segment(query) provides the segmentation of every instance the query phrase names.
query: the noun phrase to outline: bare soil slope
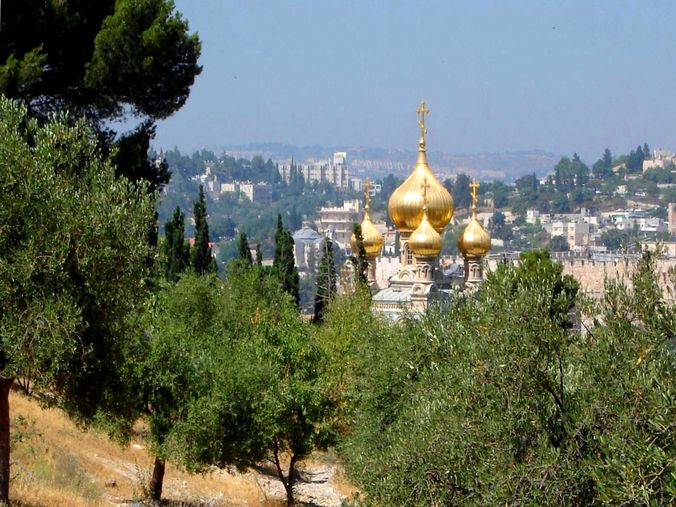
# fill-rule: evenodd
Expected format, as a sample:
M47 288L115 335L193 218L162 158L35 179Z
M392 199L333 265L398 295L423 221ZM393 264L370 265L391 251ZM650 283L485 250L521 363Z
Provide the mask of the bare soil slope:
M151 472L152 461L141 438L133 440L128 447L123 448L95 431L81 431L58 409L43 408L34 400L13 392L10 396L10 406L12 418L12 478L10 495L17 504L25 507L134 505L142 498ZM283 488L270 469L263 465L244 474L233 471L218 470L206 475L191 475L168 464L164 487L164 497L172 505L247 506L274 507L285 505ZM297 499L310 505L326 507L338 507L343 499L355 491L341 479L340 469L331 455L318 455L300 465L301 480L296 489Z

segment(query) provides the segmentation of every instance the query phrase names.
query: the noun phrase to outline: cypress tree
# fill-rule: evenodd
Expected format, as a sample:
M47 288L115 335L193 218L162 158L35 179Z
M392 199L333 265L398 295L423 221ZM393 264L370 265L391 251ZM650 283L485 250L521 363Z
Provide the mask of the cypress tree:
M209 245L209 236L204 189L200 184L198 201L194 204L195 236L195 242L191 254L191 263L192 267L197 274L202 274L216 271L216 265L212 255L211 247Z
M262 267L262 260L263 260L261 248L260 243L256 245L256 249L255 254L256 252L255 258L255 262L257 266Z
M172 219L165 224L165 238L164 249L165 265L164 273L167 280L173 282L177 281L179 274L185 271L189 263L189 250L185 243L184 234L184 216L179 207L176 207Z
M355 271L355 282L367 285L367 276L368 262L366 258L366 254L363 242L363 238L361 224L353 223L353 232L356 239L357 251L352 254L349 260L353 264Z
M333 299L337 291L336 286L337 278L333 253L333 244L327 236L324 241L322 247L322 256L320 261L314 305L314 319L315 323L319 323L323 322L324 311L329 302Z
M278 215L275 242L276 244L273 265L273 271L280 281L282 285L283 290L292 296L296 305L299 306L299 277L294 258L294 245L293 238L290 231L284 229L283 226L281 215Z
M238 236L237 242L238 252L239 259L244 262L248 265L252 265L253 261L246 233L241 232Z

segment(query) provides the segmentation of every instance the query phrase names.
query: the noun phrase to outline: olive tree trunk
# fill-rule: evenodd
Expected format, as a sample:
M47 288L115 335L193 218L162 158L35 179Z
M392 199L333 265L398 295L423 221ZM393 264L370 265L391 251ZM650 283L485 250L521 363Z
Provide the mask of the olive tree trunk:
M163 486L163 481L165 473L165 460L155 456L153 471L151 479L149 486L149 492L151 500L159 502L161 498Z
M295 481L295 465L298 457L292 454L287 475L285 476L280 463L280 451L278 441L275 439L273 451L273 460L277 470L278 476L283 485L284 486L287 498L287 506L291 507L295 505L295 500L293 494L293 488Z
M13 378L0 377L0 505L9 505L10 460L10 426L9 403L9 393L13 382Z

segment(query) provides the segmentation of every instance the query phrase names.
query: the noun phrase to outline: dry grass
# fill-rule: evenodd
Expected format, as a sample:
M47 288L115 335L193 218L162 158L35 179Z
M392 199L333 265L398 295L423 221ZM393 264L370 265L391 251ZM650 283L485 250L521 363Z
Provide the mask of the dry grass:
M142 441L138 440L123 448L94 431L81 431L58 409L43 408L35 401L17 393L11 393L10 400L13 439L11 496L18 506L31 507L72 506L104 506L117 505L141 497L144 482L150 477L152 461ZM202 499L210 499L213 505L231 506L238 505L269 507L281 505L279 501L266 499L253 474L241 474L218 471L205 475L190 475L168 464L164 484L164 497L179 502L197 502ZM114 488L104 486L111 479L117 484Z

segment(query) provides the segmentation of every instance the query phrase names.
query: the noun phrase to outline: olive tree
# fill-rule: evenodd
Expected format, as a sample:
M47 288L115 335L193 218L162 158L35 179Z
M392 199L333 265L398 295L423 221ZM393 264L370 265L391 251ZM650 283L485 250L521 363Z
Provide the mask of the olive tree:
M289 505L294 504L293 487L297 478L296 463L314 450L327 447L333 436L333 401L325 381L325 356L322 349L313 339L313 327L301 320L291 295L284 292L278 277L248 263L232 262L224 282L212 275L199 277L189 273L159 294L153 313L144 389L151 405L150 426L154 451L160 460L168 459L192 471L204 471L213 466L235 465L244 468L269 458L285 488ZM153 480L155 498L159 499L162 483Z
M101 156L94 134L83 122L70 122L64 116L53 117L41 126L29 117L25 107L0 97L0 502L7 502L9 493L9 417L8 392L16 378L28 379L35 387L53 392L55 401L74 417L84 423L104 419L126 429L137 408L131 377L137 346L135 321L145 297L146 258L149 253L146 238L147 226L152 216L152 203L144 187L115 176L115 168Z
M525 254L519 267L501 267L473 295L456 297L448 304L429 310L425 316L391 328L374 318L360 318L363 309L341 306L353 316L328 313L326 331L340 336L331 322L359 320L361 328L354 338L363 344L344 344L335 358L338 365L350 363L352 374L342 375L348 408L345 429L338 447L351 477L365 494L359 502L368 505L504 505L637 504L668 505L676 500L676 434L673 415L676 411L676 362L674 354L675 313L656 283L651 257L647 253L629 282L609 283L602 301L586 302L578 293L577 284L541 251Z

